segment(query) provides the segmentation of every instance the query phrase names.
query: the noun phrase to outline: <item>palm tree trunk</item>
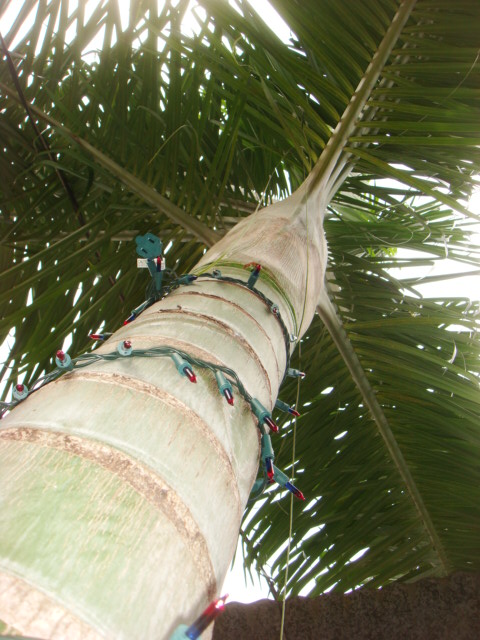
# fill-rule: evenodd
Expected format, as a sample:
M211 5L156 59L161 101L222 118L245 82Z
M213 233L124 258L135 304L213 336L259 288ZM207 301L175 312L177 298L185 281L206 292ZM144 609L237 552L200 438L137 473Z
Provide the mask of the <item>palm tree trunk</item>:
M4 420L0 431L0 619L21 633L46 638L168 638L178 623L191 621L221 587L236 545L240 520L258 469L259 435L250 407L239 397L231 408L219 393L211 371L197 371L197 385L179 375L170 357L160 358L129 358L98 362L67 374L32 395ZM261 299L245 287L205 278L178 290L143 313L135 322L120 329L97 353L112 353L119 341L128 338L137 349L166 345L235 370L249 392L270 410L275 401L286 367L285 339L280 324ZM326 251L317 199L306 197L306 185L287 200L246 219L204 256L199 267L213 264L227 276L248 279L242 265L255 260L265 268L257 287L277 304L289 332L300 336L311 322L322 284Z

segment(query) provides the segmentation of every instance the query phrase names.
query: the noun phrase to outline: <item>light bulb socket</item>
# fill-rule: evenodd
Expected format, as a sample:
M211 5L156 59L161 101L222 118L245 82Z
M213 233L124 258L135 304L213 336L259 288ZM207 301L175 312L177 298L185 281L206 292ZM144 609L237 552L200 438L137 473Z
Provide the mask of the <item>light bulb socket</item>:
M301 378L301 379L305 378L305 373L293 368L287 368L286 375L290 377L297 378Z
M195 374L192 369L190 363L186 360L178 353L174 352L170 356L174 362L178 372L184 377L186 377L192 382L196 382L196 378Z
M275 407L280 410L284 412L286 412L296 417L300 417L300 413L286 403L282 401L278 398L275 403Z
M253 266L253 269L250 276L249 277L247 283L247 287L251 289L253 289L258 279L260 272L262 268L260 264L254 263L249 263L245 265L244 264L244 268L248 268Z
M72 371L74 366L70 356L62 350L58 350L55 357L55 362L58 369Z
M250 402L252 410L254 414L258 420L260 425L266 424L265 423L266 418L271 420L271 413L262 405L258 399L252 398L251 402Z
M122 356L127 357L132 355L133 348L131 343L129 340L125 340L120 342L117 344L117 352Z
M13 398L17 401L21 401L25 399L28 395L29 391L27 386L21 383L18 383L14 388L12 394Z
M216 369L215 374L218 388L221 394L223 394L228 403L233 406L234 402L233 393L233 389L231 384L224 375L222 371Z
M262 434L261 441L261 456L262 460L269 458L273 461L274 459L274 453L270 435L266 434Z

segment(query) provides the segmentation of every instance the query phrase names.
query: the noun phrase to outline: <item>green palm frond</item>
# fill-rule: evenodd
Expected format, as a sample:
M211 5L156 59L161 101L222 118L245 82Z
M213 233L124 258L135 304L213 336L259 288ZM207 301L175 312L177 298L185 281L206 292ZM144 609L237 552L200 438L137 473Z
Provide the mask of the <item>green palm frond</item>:
M328 328L317 318L302 340L299 367L309 372L299 391L304 414L297 424L295 475L308 501L303 509L296 504L287 591L318 593L334 585L339 589L479 567L479 371L478 308L463 298L423 299L411 278L394 278L392 268L432 265L447 257L478 272L480 255L469 239L470 223L478 219L465 205L479 171L479 4L474 0L422 0L400 4L394 0L271 2L293 30L290 44L283 43L247 2L199 1L195 35L187 35L182 25L188 2L133 1L127 25L116 0L72 8L67 0L25 0L12 27L3 36L15 70L4 57L0 70L0 129L4 146L0 159L0 279L1 339L14 343L2 371L7 396L20 371L27 383L52 366L52 355L70 333L73 354L87 350L89 331L114 330L144 297L145 274L136 270L132 238L151 229L168 245L167 266L187 273L210 244L258 207L289 194L310 175L326 175L329 198L326 232L329 248L328 282L332 307L339 319ZM262 507L247 511L243 529L248 563L267 569L282 590L287 563L288 501L269 492ZM381 434L381 421L401 454L432 523L427 529ZM407 22L392 39L371 89L363 82L399 8ZM278 449L278 465L288 468L292 461L293 424L287 422ZM357 367L365 386L362 396L348 367ZM281 397L293 403L298 389L287 383ZM377 415L368 410L365 393L375 399ZM368 547L361 559L350 560Z

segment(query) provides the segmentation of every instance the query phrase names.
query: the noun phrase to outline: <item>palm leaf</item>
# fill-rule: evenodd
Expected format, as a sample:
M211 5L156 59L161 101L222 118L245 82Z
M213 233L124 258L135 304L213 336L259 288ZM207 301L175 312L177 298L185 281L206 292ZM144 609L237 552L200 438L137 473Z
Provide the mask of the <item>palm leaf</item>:
M479 270L479 253L470 246L468 218L478 219L465 206L478 172L478 28L480 8L474 0L398 2L391 0L351 3L328 0L272 3L292 29L292 42L283 44L245 1L235 8L219 0L201 1L195 35L186 35L181 25L188 3L132 2L127 26L114 0L72 10L66 0L26 1L4 38L14 65L14 74L5 63L0 69L0 125L5 143L1 157L1 339L14 330L14 342L3 371L6 396L20 371L28 383L52 365L52 355L69 334L74 354L86 350L89 331L114 329L144 297L144 276L136 270L131 239L152 229L169 246L168 265L187 273L210 243L259 206L286 195L306 180L324 180L328 193L329 299L320 300L320 314L302 340L298 366L309 373L299 392L304 414L298 423L294 455L293 424L286 421L278 452L278 465L287 469L295 458L295 475L308 500L303 510L295 504L290 557L286 548L289 524L288 503L283 495L269 491L262 505L247 512L243 530L248 562L272 574L279 591L319 593L332 586L345 590L367 582L376 585L459 569L479 569L479 488L479 347L475 307L466 299L423 299L412 280L392 277L391 268L438 264L445 256ZM281 398L294 402L298 389L286 383ZM389 28L398 13L406 22L395 33ZM411 493L417 491L426 512L422 517ZM33 24L25 19L34 10Z

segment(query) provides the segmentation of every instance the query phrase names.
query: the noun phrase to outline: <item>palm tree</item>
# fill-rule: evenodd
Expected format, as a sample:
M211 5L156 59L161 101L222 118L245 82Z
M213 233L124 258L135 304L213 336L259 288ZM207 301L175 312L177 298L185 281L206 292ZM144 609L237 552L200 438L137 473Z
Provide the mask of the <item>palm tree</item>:
M192 35L181 27L189 2L142 0L132 4L126 21L115 0L73 6L66 0L26 0L4 38L1 77L1 281L2 331L10 352L2 370L6 398L21 375L27 387L55 366L55 352L69 335L71 355L90 352L89 332L113 332L144 299L145 271L136 267L133 238L151 231L161 237L169 268L202 276L154 304L79 364L88 364L37 391L7 416L1 428L0 619L18 631L48 637L168 637L177 623L191 619L219 589L234 550L239 525L258 467L258 430L250 396L271 410L282 382L281 398L304 413L297 422L287 415L277 438L275 464L296 480L307 498L303 504L273 485L247 506L241 531L247 565L267 575L278 598L297 592L317 593L479 569L479 351L477 310L467 298L422 297L415 277L393 277L392 269L435 265L447 256L478 273L478 253L468 238L477 219L465 206L478 174L478 3L473 0L404 0L271 2L293 31L286 45L265 25L247 1L201 0ZM213 373L220 368L243 383L233 410L218 391ZM195 386L177 372L167 349L184 353L199 378ZM255 290L208 274L247 281L247 263L263 265ZM116 352L117 342L130 339L137 358L92 358ZM308 373L306 380L283 379L286 364ZM143 358L159 346L163 357ZM434 275L422 282L451 278Z

